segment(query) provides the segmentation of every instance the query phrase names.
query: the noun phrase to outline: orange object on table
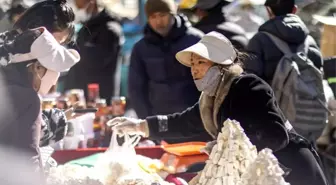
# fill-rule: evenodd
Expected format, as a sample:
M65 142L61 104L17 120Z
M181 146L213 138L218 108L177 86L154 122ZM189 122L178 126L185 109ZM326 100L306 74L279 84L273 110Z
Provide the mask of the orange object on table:
M171 169L170 173L172 174L184 172L190 165L197 163L204 162L208 159L208 155L200 152L200 149L206 146L206 142L186 142L188 143L172 144L164 145L163 148L166 152L161 158L161 160L167 169Z
M198 155L203 154L200 152L201 148L202 148L206 146L206 143L204 142L189 142L185 143L173 144L163 145L163 149L167 152L178 156L183 156Z

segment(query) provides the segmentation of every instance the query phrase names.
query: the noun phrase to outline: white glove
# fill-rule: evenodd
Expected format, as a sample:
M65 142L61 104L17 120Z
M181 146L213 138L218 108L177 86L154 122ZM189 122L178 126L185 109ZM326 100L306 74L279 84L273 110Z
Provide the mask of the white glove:
M117 132L118 135L122 135L126 134L131 135L140 135L146 137L148 137L148 125L146 121L144 120L131 118L123 117L117 117L107 122L107 125L112 127L112 130L116 132Z

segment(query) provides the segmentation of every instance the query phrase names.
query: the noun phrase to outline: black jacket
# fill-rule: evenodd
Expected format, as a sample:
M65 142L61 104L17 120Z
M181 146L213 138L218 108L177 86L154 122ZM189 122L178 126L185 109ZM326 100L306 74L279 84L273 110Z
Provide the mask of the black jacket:
M251 39L248 45L247 50L251 55L250 60L248 60L244 63L245 71L253 73L260 77L269 83L271 83L275 71L278 63L284 54L277 48L264 32L270 33L288 43L293 52L296 51L297 47L303 43L308 36L310 40L308 53L308 57L314 64L317 68L321 69L323 63L321 54L317 45L313 38L309 35L309 31L305 25L297 15L289 14L285 16L279 16L266 22L259 28L259 32Z
M137 42L134 47L132 53L128 81L128 89L130 98L133 106L137 114L140 118L144 118L148 116L160 114L168 114L181 111L194 104L198 99L200 94L195 85L189 68L179 63L175 58L176 53L198 42L203 35L202 32L192 27L186 18L181 16L175 16L175 23L167 37L164 38L152 30L149 25L146 25L144 32L144 38Z
M264 81L252 74L246 74L235 78L228 93L223 103L217 116L217 123L222 123L228 119L238 120L253 144L254 144L260 149L268 147L274 150L281 148L288 142L288 136L284 126L285 120L278 106L277 105L271 89ZM178 133L182 136L186 137L198 133L205 132L202 120L201 121L199 103L197 103L180 114L179 113L168 115L168 130L165 132L160 132L160 123L156 117L151 117L147 118L149 125L151 138L169 138L171 133ZM221 129L222 125L217 127Z
M305 143L300 141L300 137L296 137L295 131L289 129L284 122L286 121L280 109L277 104L271 87L264 81L252 74L244 74L235 78L225 99L220 108L217 117L217 123L222 123L229 118L239 121L245 132L252 142L259 150L267 147L273 150L282 165L292 170L285 180L292 185L312 184L317 185L326 185L325 177L314 156ZM169 115L167 117L157 116L149 117L146 119L148 123L150 132L149 134L150 138L158 139L162 139L179 136L187 137L199 133L205 132L204 126L201 120L199 102L183 112ZM222 125L218 125L218 133L222 127Z
M209 15L201 19L198 23L194 25L195 27L196 28L202 31L206 34L212 31L216 31L222 34L228 38L237 49L244 50L247 46L249 40L246 36L246 32L245 31L242 27L237 24L232 22L226 21L226 19L222 12L222 8L218 8L220 9L215 9L209 13Z
M65 90L74 89L83 89L87 97L87 85L91 83L98 83L100 86L100 97L106 99L108 104L114 92L114 77L116 70L118 58L120 51L123 38L122 29L118 17L113 17L104 11L103 11L85 23L78 33L77 40L77 48L81 56L81 60L75 66L71 68L65 79Z

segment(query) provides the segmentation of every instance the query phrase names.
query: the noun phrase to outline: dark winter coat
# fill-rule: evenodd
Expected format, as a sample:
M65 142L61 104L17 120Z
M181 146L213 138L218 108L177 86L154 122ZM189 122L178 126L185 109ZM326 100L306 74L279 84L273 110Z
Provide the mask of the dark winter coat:
M75 66L71 68L68 74L65 78L65 90L76 89L84 89L86 97L87 95L87 85L91 83L98 83L100 88L100 97L106 99L108 104L110 103L110 98L114 95L115 79L115 74L123 37L122 29L118 17L114 17L106 13L106 11L102 11L97 15L86 22L78 33L76 43L78 50L81 56L81 60Z
M247 71L255 74L270 84L271 84L277 65L281 58L282 58L283 54L275 45L266 34L261 32L267 32L287 42L292 51L295 52L298 46L302 44L308 36L309 44L308 57L314 64L317 68L321 69L323 65L322 57L318 47L314 39L309 35L309 31L305 25L302 21L297 15L289 14L285 16L279 16L272 19L266 22L259 28L259 32L251 39L246 50L252 55L249 61L248 59L244 64L246 72Z
M249 39L247 38L245 30L242 27L235 23L227 21L223 13L222 12L222 8L218 9L215 9L215 10L211 12L205 17L201 19L198 23L194 25L195 27L196 28L202 31L206 34L212 31L216 31L222 34L228 38L236 48L242 50L246 49Z
M200 93L197 89L193 81L191 74L190 69L179 63L175 58L176 53L198 42L203 35L202 32L192 27L186 18L181 16L175 16L175 23L166 37L161 36L152 30L149 25L146 25L144 32L144 37L138 42L135 45L132 52L129 74L129 95L133 106L137 114L140 118L144 118L148 116L160 114L166 114L181 111L194 104L199 98Z

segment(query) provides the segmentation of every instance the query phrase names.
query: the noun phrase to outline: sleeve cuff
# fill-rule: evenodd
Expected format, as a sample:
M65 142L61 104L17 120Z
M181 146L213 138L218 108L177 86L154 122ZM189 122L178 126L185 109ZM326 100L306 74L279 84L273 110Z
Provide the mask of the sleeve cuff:
M150 116L152 117L147 117L146 120L148 124L149 132L149 137L155 137L159 135L161 133L170 131L168 129L168 117L166 116Z

